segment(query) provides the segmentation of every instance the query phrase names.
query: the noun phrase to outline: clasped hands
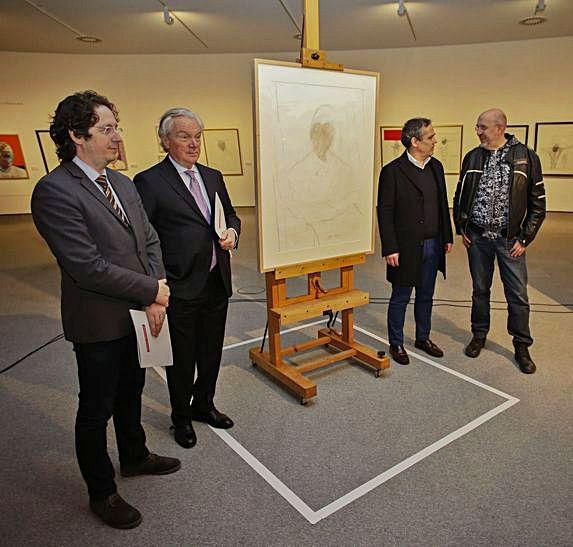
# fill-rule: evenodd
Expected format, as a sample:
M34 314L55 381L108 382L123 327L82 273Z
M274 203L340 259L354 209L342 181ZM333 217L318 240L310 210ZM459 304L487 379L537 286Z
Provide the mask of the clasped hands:
M170 290L168 285L166 279L160 279L158 282L158 289L155 302L145 308L145 310L151 333L155 338L159 335L166 316L166 309L169 302Z
M219 244L221 249L230 251L235 247L236 239L236 232L232 229L227 229L222 232L221 237L219 240Z

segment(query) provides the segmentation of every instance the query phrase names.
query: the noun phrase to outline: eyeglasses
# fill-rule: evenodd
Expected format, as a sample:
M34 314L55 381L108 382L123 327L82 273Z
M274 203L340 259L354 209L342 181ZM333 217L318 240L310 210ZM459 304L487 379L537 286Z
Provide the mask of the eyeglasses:
M108 137L112 136L114 133L119 136L121 136L124 130L120 127L109 125L107 125L102 127L94 126L98 131Z

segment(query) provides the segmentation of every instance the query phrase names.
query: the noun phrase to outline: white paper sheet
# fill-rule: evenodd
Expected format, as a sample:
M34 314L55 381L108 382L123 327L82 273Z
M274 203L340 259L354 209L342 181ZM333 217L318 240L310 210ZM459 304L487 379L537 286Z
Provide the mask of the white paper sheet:
M139 362L142 368L158 366L172 366L173 360L169 329L167 320L164 321L162 328L158 337L152 336L146 313L138 310L130 310L131 317L135 328L137 338Z
M217 192L215 194L215 215L214 213L215 230L218 236L222 238L222 233L227 229L224 210L220 199Z

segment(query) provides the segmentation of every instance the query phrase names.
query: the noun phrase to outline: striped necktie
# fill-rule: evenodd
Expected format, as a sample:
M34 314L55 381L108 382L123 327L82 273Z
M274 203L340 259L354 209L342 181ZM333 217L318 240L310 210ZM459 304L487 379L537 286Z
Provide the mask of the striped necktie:
M118 214L122 221L129 227L129 222L126 216L122 210L119 206L112 192L109 184L105 175L106 174L102 174L97 177L95 181L104 191L105 195L114 211Z

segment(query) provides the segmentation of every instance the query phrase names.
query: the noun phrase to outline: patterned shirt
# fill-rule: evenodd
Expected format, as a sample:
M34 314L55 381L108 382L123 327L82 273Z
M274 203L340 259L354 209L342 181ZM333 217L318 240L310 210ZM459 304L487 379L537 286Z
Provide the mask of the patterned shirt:
M489 239L495 239L501 236L503 230L507 227L509 210L510 176L511 166L504 161L510 147L520 142L513 136L501 148L491 151L484 165L484 169L479 182L469 222L484 228L483 236Z

